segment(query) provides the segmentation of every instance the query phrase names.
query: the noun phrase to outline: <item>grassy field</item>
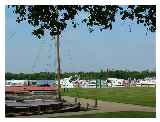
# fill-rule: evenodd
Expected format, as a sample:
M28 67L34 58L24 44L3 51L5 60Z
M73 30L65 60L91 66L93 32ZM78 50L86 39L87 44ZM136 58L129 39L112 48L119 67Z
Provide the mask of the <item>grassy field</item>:
M154 112L132 112L128 111L130 112L108 112L100 113L92 114L78 115L67 116L64 118L154 118L156 117L156 113Z
M138 105L151 106L155 107L156 105L156 89L154 88L138 88L134 87L136 88L96 88L78 88L68 89L68 92L64 92L62 89L62 95L64 96L68 96L86 98L93 99L97 98L98 100L109 101L124 103L134 104Z

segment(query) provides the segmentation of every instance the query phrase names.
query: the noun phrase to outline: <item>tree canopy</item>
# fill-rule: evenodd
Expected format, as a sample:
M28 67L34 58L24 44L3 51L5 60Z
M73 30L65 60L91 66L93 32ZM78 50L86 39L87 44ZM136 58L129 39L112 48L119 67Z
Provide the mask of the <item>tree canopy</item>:
M101 79L105 80L110 77L126 79L130 78L133 79L142 79L148 77L156 77L156 72L154 71L144 70L146 71L136 71L120 70L111 70L107 69L109 70L103 70L105 71L101 70L100 72L68 72L62 73L62 78L66 78L72 76L80 76L80 79L90 80L95 79ZM7 80L11 80L13 79L18 80L22 79L22 80L26 79L27 80L51 80L55 79L56 75L56 73L52 72L48 73L46 72L34 73L30 74L22 73L16 74L7 72L5 76L6 81Z
M136 23L139 24L143 24L146 28L146 29L152 31L150 32L155 32L156 30L156 6L154 5L130 5L126 7L115 5L101 5L103 6L95 5L57 5L59 6L53 5L15 5L11 6L15 15L16 13L16 22L19 23L25 21L27 21L30 25L34 27L32 34L39 38L40 38L45 35L45 30L48 30L51 36L60 35L62 32L67 26L70 20L74 28L76 28L78 24L81 24L74 18L78 15L83 12L87 15L81 22L86 24L89 29L90 32L95 31L93 30L97 27L102 31L106 29L112 29L113 22L117 21L116 20L116 15L120 16L120 20L127 20L127 19L138 22Z

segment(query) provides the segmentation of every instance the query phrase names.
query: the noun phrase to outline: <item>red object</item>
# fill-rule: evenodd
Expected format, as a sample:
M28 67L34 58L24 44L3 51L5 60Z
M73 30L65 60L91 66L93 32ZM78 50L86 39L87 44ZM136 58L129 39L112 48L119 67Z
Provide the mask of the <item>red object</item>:
M58 90L57 89L57 87L53 86L5 86L5 92L10 93L20 93L25 92L40 91L50 91L50 92Z

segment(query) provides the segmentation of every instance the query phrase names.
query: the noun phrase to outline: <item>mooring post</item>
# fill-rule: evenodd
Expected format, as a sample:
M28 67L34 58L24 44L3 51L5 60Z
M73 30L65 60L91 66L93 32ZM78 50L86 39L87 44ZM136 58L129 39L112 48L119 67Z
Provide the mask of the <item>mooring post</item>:
M62 102L65 102L65 100L66 99L62 98Z
M98 99L96 97L95 102L94 108L95 107L99 106L98 105Z
M77 97L75 97L75 103L77 103Z
M38 112L40 115L41 111L40 106L38 104Z
M78 105L81 106L80 102L78 102Z
M88 111L89 107L89 103L86 104L86 108Z

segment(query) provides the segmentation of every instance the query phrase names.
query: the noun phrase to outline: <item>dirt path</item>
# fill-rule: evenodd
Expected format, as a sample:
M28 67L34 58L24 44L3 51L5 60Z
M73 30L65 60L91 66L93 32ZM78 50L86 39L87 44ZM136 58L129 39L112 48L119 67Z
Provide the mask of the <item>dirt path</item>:
M156 112L156 108L155 107L151 107L136 105L120 103L113 102L101 101L99 99L98 104L98 105L95 110L87 111L74 112L58 113L51 114L37 115L28 116L28 117L35 118L48 118L61 117L74 115L91 114L105 112L111 112L128 111L135 111L152 112ZM95 103L95 101L90 99L79 98L78 101L79 102L80 102L82 107L86 107L87 105L87 103L89 103L89 107L92 108L94 107ZM64 99L68 102L73 103L75 102L75 98L67 96L63 96Z

